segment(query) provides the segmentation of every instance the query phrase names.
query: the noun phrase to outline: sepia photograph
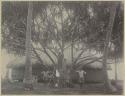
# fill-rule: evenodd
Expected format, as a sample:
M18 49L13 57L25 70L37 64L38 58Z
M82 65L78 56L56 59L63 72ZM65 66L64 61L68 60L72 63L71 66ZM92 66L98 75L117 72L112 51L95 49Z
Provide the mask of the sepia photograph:
M1 94L4 95L123 95L124 79L124 68L123 70L124 62L124 9L124 1L2 1L1 4L1 61Z

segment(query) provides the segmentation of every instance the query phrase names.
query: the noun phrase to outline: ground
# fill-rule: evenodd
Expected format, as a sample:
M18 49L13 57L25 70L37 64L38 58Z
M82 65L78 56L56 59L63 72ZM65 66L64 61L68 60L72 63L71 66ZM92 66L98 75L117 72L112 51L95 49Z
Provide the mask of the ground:
M38 83L34 84L34 90L30 91L25 91L23 87L23 83L20 82L19 84L19 82L11 83L5 81L3 82L2 83L2 91L1 93L5 95L10 94L25 94L29 95L34 94L40 95L39 94L43 95L47 94L45 95L55 95L53 94L60 95L86 95L84 94L92 95L90 94L96 95L96 94L100 95L103 94L101 95L106 94L113 94L117 95L116 94L120 95L123 93L122 90L123 85L122 87L120 86L124 84L121 84L121 81L117 82L119 83L119 86L117 86L118 90L117 92L111 93L105 93L104 90L103 84L84 84L83 88L81 90L77 84L75 88L51 88L46 85L48 84Z

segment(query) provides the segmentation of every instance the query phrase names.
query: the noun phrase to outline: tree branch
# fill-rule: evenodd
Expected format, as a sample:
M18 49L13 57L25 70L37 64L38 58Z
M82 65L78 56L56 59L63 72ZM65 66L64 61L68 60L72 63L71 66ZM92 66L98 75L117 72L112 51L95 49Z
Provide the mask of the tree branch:
M46 50L46 48L41 44L43 43L39 42L42 47L44 50L44 52L49 58L52 62L54 64L56 64L52 57L50 55Z
M33 52L37 55L36 56L41 63L42 65L43 63L43 61L36 51L32 43Z
M81 52L76 59L75 58L74 64L78 61L81 56L85 51L86 50L87 50L87 47L84 51L83 49Z

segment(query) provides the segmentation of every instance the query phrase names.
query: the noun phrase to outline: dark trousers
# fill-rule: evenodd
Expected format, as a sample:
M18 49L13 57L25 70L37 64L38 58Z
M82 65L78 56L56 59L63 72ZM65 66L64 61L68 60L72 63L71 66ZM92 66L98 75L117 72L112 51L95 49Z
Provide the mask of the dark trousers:
M79 80L80 88L82 88L84 83L84 78L80 78Z

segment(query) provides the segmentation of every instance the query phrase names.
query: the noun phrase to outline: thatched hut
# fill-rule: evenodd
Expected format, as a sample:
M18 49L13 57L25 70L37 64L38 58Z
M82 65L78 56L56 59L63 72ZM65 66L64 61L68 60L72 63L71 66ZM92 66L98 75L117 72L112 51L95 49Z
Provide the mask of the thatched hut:
M88 64L87 65L88 62L81 63L78 67L78 68L75 69L78 70L79 70L79 68L85 71L86 73L86 75L84 75L85 81L85 83L102 83L104 79L103 80L104 76L103 71L103 67L102 62L96 61L95 62ZM78 77L79 79L78 74L78 73L74 71L74 73L70 74L73 76L71 76L74 81L78 81ZM110 70L110 66L106 69L109 70Z
M25 57L21 58L18 58L9 63L7 67L7 76L9 80L17 80L22 81L24 77L25 67ZM45 65L40 63L37 59L33 59L31 60L32 64L32 71L33 69L32 73L33 75L39 77L40 76L42 71L45 71L51 68L49 65Z

